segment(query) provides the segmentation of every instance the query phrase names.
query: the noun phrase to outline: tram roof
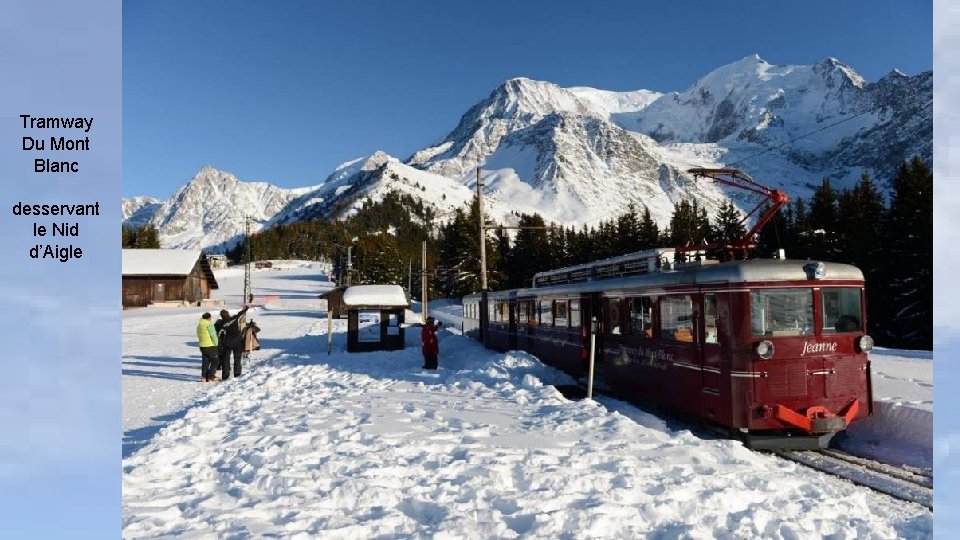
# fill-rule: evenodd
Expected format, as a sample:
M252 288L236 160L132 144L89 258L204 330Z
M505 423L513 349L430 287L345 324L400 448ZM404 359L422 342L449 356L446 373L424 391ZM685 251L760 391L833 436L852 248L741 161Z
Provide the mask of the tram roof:
M488 293L490 297L531 296L548 291L555 294L580 293L641 287L654 288L681 285L701 285L733 283L773 282L782 281L787 282L808 281L812 284L819 281L808 277L808 273L804 267L811 264L817 265L820 261L788 259L755 259L697 266L692 266L670 271L660 271L648 274L602 279L552 286L535 287L500 291L492 291ZM828 262L822 262L824 272L821 280L840 281L863 281L862 271L853 265ZM467 297L480 296L476 294Z

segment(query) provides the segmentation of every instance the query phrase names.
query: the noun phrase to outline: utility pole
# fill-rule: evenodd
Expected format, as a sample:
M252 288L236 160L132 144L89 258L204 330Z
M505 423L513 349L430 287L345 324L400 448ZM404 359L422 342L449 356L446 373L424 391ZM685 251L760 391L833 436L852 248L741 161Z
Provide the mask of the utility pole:
M351 257L352 251L352 244L347 247L347 272L346 281L347 287L351 286L352 259Z
M245 214L245 252L244 256L245 260L243 297L242 304L245 305L250 302L251 288L251 257L250 234L250 216Z
M422 289L421 294L422 317L424 324L428 315L428 305L427 292L428 288L427 279L426 241L422 241L422 260L421 283Z
M486 228L483 203L483 197L481 175L481 169L478 164L476 172L476 177L479 219L480 247L481 296L479 317L480 321L480 339L481 343L486 344L486 334L485 330L488 317L488 310L487 306L488 298L487 267L485 243L486 237Z

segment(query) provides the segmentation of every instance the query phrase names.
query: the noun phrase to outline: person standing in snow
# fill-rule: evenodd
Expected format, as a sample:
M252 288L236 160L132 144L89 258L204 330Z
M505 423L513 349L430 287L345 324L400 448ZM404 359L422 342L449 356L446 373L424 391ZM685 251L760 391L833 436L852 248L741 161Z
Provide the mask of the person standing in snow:
M424 364L423 369L437 370L438 365L438 356L439 350L438 339L436 333L438 328L441 324L432 317L428 317L421 331L422 351L424 358Z
M217 380L215 373L218 360L218 339L216 330L211 322L212 315L208 311L202 315L196 329L202 360L202 371L201 382L213 382Z
M243 350L242 334L240 327L240 322L249 307L245 307L232 317L226 309L220 311L220 319L214 325L220 340L219 360L222 368L222 380L230 379L231 370L230 359L231 352L234 360L233 369L234 376L240 376L242 367L241 361Z
M254 321L250 320L245 327L243 331L243 356L248 357L250 352L260 349L260 344L257 335L260 330Z

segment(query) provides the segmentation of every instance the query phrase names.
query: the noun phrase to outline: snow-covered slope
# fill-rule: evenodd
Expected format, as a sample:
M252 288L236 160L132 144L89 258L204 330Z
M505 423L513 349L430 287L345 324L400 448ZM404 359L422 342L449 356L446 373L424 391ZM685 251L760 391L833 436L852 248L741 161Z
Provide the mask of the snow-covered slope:
M664 95L638 113L634 122L623 122L625 127L651 136L661 143L716 143L730 151L727 163L764 150L774 150L774 159L785 158L799 168L784 180L786 186L815 182L827 174L839 180L859 177L860 168L868 170L877 178L889 178L902 160L917 155L929 160L932 156L932 72L910 77L894 71L876 83L868 83L853 69L831 57L813 66L775 66L754 55L714 70L683 92ZM751 160L742 166L754 170L755 176L765 176L767 156L762 160Z
M411 167L402 163L396 158L381 151L370 156L346 162L335 170L325 182L292 201L274 217L272 223L289 223L312 219L342 219L355 213L357 209L367 201L379 202L390 192L408 195L421 200L425 205L433 208L435 213L441 220L457 208L462 208L469 204L474 192L466 186L445 177Z

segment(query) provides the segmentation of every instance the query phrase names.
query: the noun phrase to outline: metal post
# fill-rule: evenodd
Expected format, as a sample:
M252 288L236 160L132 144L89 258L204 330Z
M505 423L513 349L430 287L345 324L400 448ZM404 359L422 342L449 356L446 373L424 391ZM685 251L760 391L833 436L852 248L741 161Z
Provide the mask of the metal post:
M421 302L422 319L425 324L428 313L428 285L427 278L426 241L422 241L422 260L421 283L422 287Z
M479 319L480 319L479 335L481 343L486 344L486 333L485 329L489 318L488 309L488 298L487 267L485 243L485 233L486 229L483 202L483 197L481 175L481 170L478 165L476 175L479 222L480 244L480 253L481 295Z
M249 215L245 215L245 251L244 255L245 261L243 298L242 303L248 302L251 294L251 257L250 234L250 219Z
M594 315L591 319L590 349L589 358L588 387L587 390L587 399L593 399L593 387L595 363L595 356L596 334L597 320Z
M328 337L327 341L328 349L328 357L331 353L332 349L332 313L330 309L330 301L328 297L327 315L328 327Z
M352 256L352 243L347 249L347 256L348 254L347 263L347 270L346 283L348 287L351 286L352 259L351 254Z

